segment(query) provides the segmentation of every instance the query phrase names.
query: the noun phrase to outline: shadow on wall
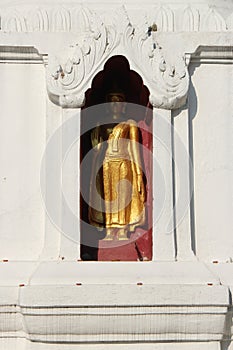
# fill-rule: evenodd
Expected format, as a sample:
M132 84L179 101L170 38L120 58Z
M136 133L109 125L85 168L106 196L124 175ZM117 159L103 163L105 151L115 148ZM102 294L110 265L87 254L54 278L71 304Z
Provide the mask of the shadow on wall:
M193 163L194 159L193 138L193 120L196 116L198 103L197 98L196 92L191 79L190 78L190 82L188 95L188 99L186 105L180 109L173 111L173 119L179 114L182 109L188 109L188 124L189 136L188 134L189 142L189 146L188 144L189 149L188 151L192 166L190 167L189 174L190 192L192 195L190 203L190 208L191 230L191 246L194 253L196 256L196 246L195 223L195 217L194 198L194 194L193 190L194 186L194 168ZM199 65L195 64L191 64L189 70L190 77L191 78L195 70ZM175 185L174 187L174 191L173 195L174 201L174 209L175 207L176 200ZM173 136L172 134L173 142L173 154L174 152L174 127L173 130ZM173 170L173 184L176 180L175 177L175 173ZM175 233L175 241L176 239L176 231ZM176 221L175 226L176 228ZM176 214L175 217L176 219Z
M192 76L197 66L198 65L191 65L189 70L190 76L190 84L188 96L188 103L189 119L188 123L189 137L189 155L191 160L192 166L190 170L189 176L190 182L190 191L192 190L192 195L190 204L190 208L191 230L191 241L192 249L195 255L196 255L196 245L195 222L195 207L194 202L195 204L194 197L195 195L193 190L192 189L194 189L194 159L193 136L193 119L195 118L197 111L197 106L198 104L196 92L192 82Z

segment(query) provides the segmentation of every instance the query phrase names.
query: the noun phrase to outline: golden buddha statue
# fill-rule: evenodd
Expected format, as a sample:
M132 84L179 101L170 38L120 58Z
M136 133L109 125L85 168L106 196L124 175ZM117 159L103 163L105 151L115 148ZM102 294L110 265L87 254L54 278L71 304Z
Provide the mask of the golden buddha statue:
M124 118L125 100L124 94L119 92L108 93L107 99L111 115L112 124L108 124L96 127L91 134L91 140L94 153L92 177L90 192L89 221L91 225L95 226L99 229L106 228L106 233L105 240L114 240L112 239L124 240L128 240L128 232L133 232L137 226L142 225L145 220L145 190L139 145L139 132L137 124L134 120ZM92 186L96 186L95 192Z

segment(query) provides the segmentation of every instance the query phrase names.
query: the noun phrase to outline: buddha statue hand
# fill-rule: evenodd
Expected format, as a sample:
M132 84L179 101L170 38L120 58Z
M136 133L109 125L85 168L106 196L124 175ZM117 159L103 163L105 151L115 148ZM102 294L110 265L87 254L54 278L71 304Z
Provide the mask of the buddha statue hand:
M91 143L94 151L99 151L101 149L102 145L103 139L100 135L100 128L98 125L91 133Z
M145 191L143 179L143 175L141 174L137 174L137 187L139 194L140 192L142 202L145 202Z

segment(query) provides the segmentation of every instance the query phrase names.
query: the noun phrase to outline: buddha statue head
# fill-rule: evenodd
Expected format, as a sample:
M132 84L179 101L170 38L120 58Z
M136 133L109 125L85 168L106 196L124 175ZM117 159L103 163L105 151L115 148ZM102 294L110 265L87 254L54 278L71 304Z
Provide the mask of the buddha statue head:
M126 102L125 104L126 99L125 95L123 92L119 91L111 91L113 92L109 92L106 96L106 101L108 104L108 110L112 115L113 119L119 119L125 112Z

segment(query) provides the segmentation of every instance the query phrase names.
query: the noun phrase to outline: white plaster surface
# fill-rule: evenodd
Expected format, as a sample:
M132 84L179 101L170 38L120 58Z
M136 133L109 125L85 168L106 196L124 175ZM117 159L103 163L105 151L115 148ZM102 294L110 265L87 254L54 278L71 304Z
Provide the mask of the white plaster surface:
M232 85L233 69L232 65L222 64L215 65L213 64L204 64L199 67L191 66L193 87L191 92L190 107L190 118L192 119L193 143L194 183L195 232L197 247L197 255L201 260L210 261L231 261L233 244L232 237L233 218L232 214L233 208L233 184L232 180L233 170L233 145L232 141L233 123L232 113L233 107L231 95L233 90Z
M228 288L221 286L186 285L127 285L98 285L84 284L69 286L30 286L20 287L18 301L15 311L17 317L22 317L22 332L26 333L26 338L40 342L87 342L126 342L139 341L143 342L152 341L162 342L167 341L220 341L224 331L225 317L229 301ZM18 330L8 324L6 330L11 331L14 336ZM9 320L14 321L16 316L12 315ZM4 312L1 316L4 325Z
M188 342L184 343L155 344L157 343L149 344L136 343L132 344L123 344L125 343L116 344L112 343L104 345L104 349L109 350L172 350L220 350L220 346L219 342L207 342L191 343ZM13 339L0 339L0 346L5 350L10 350L17 345L17 349L21 350L84 350L88 349L86 345L74 344L47 344L32 342L27 341L23 339L19 339L16 341ZM88 346L89 350L103 350L103 344L93 344Z
M0 206L0 235L1 243L0 260L4 259L25 260L37 260L43 246L44 230L44 209L41 201L40 190L40 165L45 143L45 115L46 111L45 106L45 90L44 67L40 65L17 64L5 65L1 64L0 69L1 75L4 85L0 95L1 115L0 158L1 168L0 189L1 193Z
M231 263L214 263L210 264L210 263L207 265L210 271L216 276L218 276L220 281L222 285L229 286L231 289L233 286L233 264Z
M206 268L202 263L188 262L187 263L183 262L176 263L168 262L147 262L139 264L136 262L100 262L97 264L94 262L71 262L62 261L58 262L42 262L35 271L31 278L31 285L49 285L53 280L53 284L74 284L78 282L92 284L109 284L115 283L119 284L126 283L135 284L139 282L148 284L152 283L161 285L166 284L200 284L207 285L208 283L213 284L219 284L219 279ZM66 274L68 270L70 274Z
M39 3L35 0L26 3L20 0L15 3L3 0L1 12L0 49L0 69L2 84L0 99L1 110L0 157L1 172L0 185L1 196L0 203L0 350L41 350L103 349L192 350L232 350L232 318L233 266L232 262L233 192L232 97L233 87L232 51L233 7L232 1L215 0L211 2L205 0L180 2L176 0L164 1L160 3L149 0L143 6L132 0L125 1L123 10L121 0L84 3L95 14L85 17L89 10L67 0L59 4L54 0ZM96 73L103 68L104 63L111 55L122 54L128 58L131 68L137 71L148 86L155 86L151 68L162 81L153 92L152 102L156 105L161 99L164 116L177 117L174 123L185 147L193 155L194 169L194 194L192 206L177 229L165 240L161 231L154 239L154 261L141 263L107 262L78 262L79 255L78 246L62 235L45 214L40 194L39 180L41 160L46 143L57 128L75 112L53 104L48 98L45 72L52 55L56 55L60 65L72 56L74 49L92 28L95 35L101 27L102 38L96 37L89 49L95 56L88 56L88 50L82 55L85 71L80 90L74 105L78 105ZM148 28L155 21L158 25L158 32L154 35L157 47L161 46L171 75L161 74L159 60L152 67L148 63L149 46L131 45L131 35L123 39L123 30L130 27L128 17L131 24L143 29L138 36L140 42ZM167 131L170 156L163 160L167 181L170 187L164 222L178 218L172 212L173 197L183 184L174 183L171 155L177 160L179 149L171 131ZM74 168L66 168L63 177L65 187L79 186L77 168L79 159L73 151L70 156L74 163ZM169 110L184 102L188 75L181 75L190 59L191 82L187 105L174 113ZM72 106L73 100L64 96L67 91L61 83L57 104ZM57 151L61 155L65 140L61 133ZM111 42L109 24L119 35ZM71 192L69 200L77 211L78 204ZM62 207L59 197L60 223L62 228ZM186 179L187 201L190 196L188 188L190 179ZM167 92L176 79L173 94ZM190 166L185 162L183 170L187 174ZM109 40L106 46L105 29Z

